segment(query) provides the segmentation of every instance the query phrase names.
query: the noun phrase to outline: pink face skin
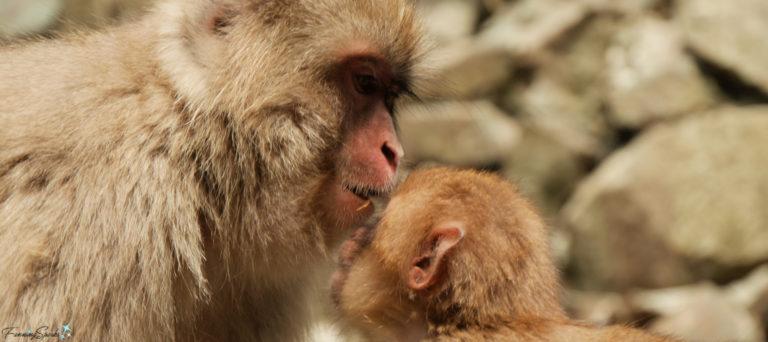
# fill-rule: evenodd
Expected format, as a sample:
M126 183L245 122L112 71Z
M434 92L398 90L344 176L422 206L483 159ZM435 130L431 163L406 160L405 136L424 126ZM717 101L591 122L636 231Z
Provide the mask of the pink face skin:
M360 224L373 213L373 205L367 205L369 197L387 194L394 186L398 164L404 153L395 131L391 110L393 101L399 91L392 83L388 66L379 59L364 57L350 57L344 62L341 84L351 104L350 111L344 121L345 138L342 144L338 166L338 183L331 190L329 195L342 225L351 226Z

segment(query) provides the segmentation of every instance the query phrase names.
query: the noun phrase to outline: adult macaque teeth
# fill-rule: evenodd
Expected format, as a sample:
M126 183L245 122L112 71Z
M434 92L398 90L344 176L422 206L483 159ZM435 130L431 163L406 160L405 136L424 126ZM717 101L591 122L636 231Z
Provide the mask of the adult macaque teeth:
M370 201L372 200L367 200L362 206L356 209L358 212L370 206L372 202Z

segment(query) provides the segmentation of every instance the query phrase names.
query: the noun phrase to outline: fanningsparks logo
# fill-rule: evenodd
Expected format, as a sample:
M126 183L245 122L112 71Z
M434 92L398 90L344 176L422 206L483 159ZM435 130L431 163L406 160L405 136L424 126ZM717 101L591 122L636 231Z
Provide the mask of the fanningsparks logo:
M41 326L34 330L30 329L24 331L18 327L7 327L2 330L2 335L5 341L10 337L13 338L28 338L34 340L40 340L50 338L67 339L74 335L69 323L59 327L55 330L51 330L48 326Z

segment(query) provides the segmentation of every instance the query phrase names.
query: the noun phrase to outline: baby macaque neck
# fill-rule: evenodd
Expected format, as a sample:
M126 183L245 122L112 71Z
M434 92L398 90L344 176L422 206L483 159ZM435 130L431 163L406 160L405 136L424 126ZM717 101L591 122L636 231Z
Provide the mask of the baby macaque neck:
M392 325L390 330L393 340L399 342L409 342L420 341L427 337L429 329L429 325L425 319L426 316L424 312L419 310L411 310L409 313L402 312L406 315L401 316L404 320Z

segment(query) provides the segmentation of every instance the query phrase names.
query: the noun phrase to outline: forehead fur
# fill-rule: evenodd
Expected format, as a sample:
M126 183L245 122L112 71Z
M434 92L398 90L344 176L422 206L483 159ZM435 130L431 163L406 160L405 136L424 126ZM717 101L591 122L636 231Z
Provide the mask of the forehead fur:
M301 44L304 55L310 57L313 65L333 63L339 56L339 52L347 50L354 46L381 57L389 63L395 73L406 78L410 77L417 60L424 55L423 32L412 5L407 0L296 0L268 1L252 1L251 11L260 17L261 31L265 28L281 32L282 39L278 42L288 45ZM318 63L321 59L326 59L326 63Z
M345 0L323 1L306 0L302 2L317 21L310 25L318 35L326 37L327 48L337 51L345 49L347 44L364 44L373 51L377 52L389 62L397 73L409 73L415 58L419 58L423 54L422 47L422 31L416 17L413 6L403 0Z

